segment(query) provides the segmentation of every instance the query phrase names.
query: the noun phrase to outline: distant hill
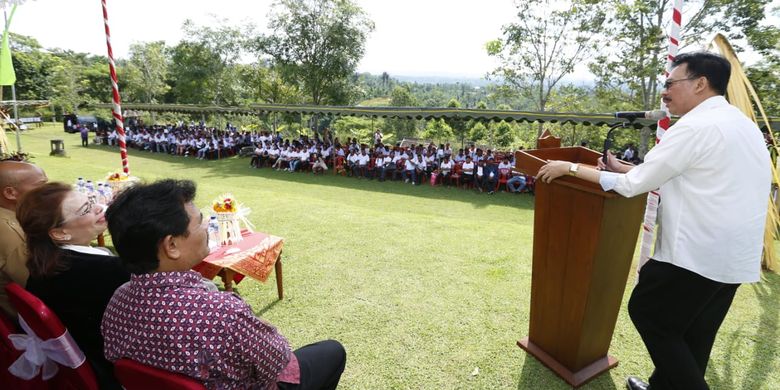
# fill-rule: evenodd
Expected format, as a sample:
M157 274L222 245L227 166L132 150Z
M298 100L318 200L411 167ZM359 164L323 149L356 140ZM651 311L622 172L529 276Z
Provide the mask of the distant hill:
M491 84L499 84L499 80L487 80L483 78L465 76L443 75L445 76L427 75L390 75L392 78L402 82L406 82L422 84L465 84L478 87L484 87ZM570 75L563 78L561 84L569 84L586 87L592 87L594 83L593 79L587 78L577 77Z
M461 77L455 76L430 76L432 75L416 76L394 75L390 74L392 78L402 82L408 82L422 84L467 84L473 86L483 87L496 82L492 81L489 81L483 78L469 77L465 76Z

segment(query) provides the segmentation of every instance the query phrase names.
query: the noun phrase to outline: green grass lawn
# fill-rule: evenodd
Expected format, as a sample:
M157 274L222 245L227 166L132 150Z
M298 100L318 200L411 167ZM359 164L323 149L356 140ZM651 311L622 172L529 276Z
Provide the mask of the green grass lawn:
M533 196L501 193L491 196L470 191L338 177L249 169L248 159L232 158L216 161L202 161L134 151L130 152L131 173L148 181L163 178L187 178L198 183L197 203L205 208L217 195L228 191L252 210L250 218L258 230L285 238L284 263L285 300L277 301L274 281L263 284L247 278L236 289L258 314L277 326L296 348L327 337L342 341L348 352L348 362L341 384L343 389L563 389L569 386L516 346L516 341L528 334L533 224ZM716 342L706 377L713 389L780 389L780 335L777 330L780 313L780 276L766 273L761 284L741 286ZM21 136L24 150L34 155L33 162L43 167L51 180L73 183L79 175L97 181L121 167L118 150L99 146L81 147L79 134L68 135L59 124L31 130ZM588 389L623 389L626 375L649 376L653 366L626 312L627 293L616 326L610 353L620 361L619 366L581 388ZM64 138L68 157L48 157L49 139ZM634 285L633 271L627 291Z

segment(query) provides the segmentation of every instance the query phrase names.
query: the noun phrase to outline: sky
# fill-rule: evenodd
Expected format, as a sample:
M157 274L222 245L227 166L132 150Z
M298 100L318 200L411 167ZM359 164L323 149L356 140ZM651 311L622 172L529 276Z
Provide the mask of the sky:
M374 22L375 29L368 38L365 55L358 67L358 71L379 74L386 72L394 76L482 77L498 64L486 54L485 43L501 37L501 27L514 20L516 12L512 0L459 1L455 0L356 0ZM237 24L253 23L263 32L268 22L267 15L273 0L107 0L112 46L115 58L126 58L131 43L163 40L172 47L183 38L181 27L185 19L192 19L198 26L214 23L214 15ZM11 32L35 37L45 48L59 48L101 55L107 55L100 0L28 0L17 9L11 25ZM589 77L583 65L572 75L576 80ZM774 6L780 6L780 0L773 0Z

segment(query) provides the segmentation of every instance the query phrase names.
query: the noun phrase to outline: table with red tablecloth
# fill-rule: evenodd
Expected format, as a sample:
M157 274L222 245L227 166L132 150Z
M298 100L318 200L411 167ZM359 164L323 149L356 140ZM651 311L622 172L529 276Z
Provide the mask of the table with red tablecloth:
M248 276L261 282L265 282L273 269L275 271L279 299L283 299L282 265L281 256L283 245L283 238L258 232L253 233L242 231L243 240L234 244L222 246L214 250L200 263L192 268L206 278L211 279L217 276L221 276L225 286L225 291L232 291L232 283L238 284L244 277Z

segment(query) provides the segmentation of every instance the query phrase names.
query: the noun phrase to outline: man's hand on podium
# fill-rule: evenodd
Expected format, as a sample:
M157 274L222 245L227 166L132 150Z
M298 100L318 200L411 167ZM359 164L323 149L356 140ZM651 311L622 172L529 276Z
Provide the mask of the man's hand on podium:
M564 175L569 174L570 170L574 164L570 162L566 161L550 160L548 163L541 167L538 173L537 180L540 180L546 183L549 183L553 180L559 177Z
M537 175L537 179L542 181L548 183L557 178L569 174L575 175L578 178L586 181L598 184L600 176L600 171L590 167L566 161L551 160L541 167ZM573 169L573 165L577 165L577 168Z

